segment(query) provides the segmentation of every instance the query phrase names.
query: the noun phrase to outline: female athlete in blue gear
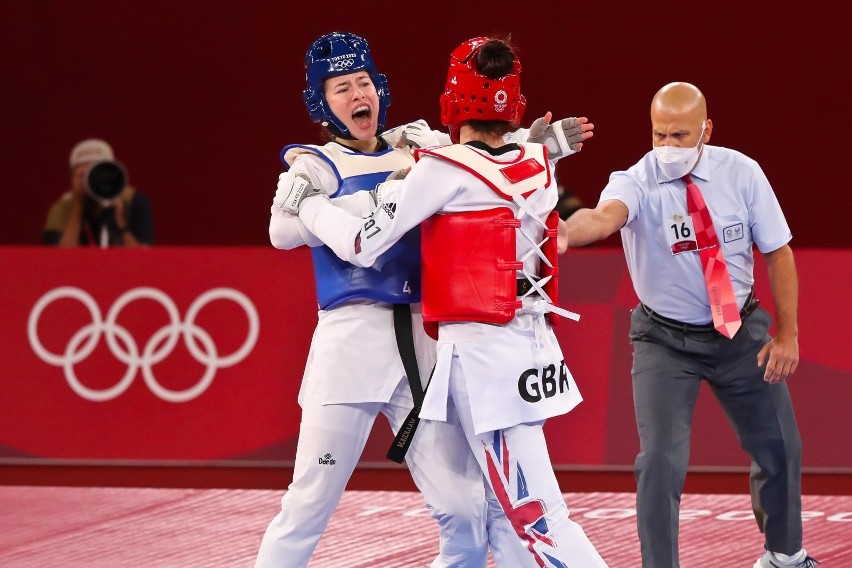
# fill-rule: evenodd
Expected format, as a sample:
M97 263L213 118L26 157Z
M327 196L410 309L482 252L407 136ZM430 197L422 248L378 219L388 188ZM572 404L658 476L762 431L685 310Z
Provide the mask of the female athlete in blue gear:
M284 197L296 186L308 182L312 187L335 200L335 204L360 217L376 207L374 188L392 173L414 165L411 147L449 144L448 136L430 130L422 120L381 135L390 101L387 79L377 72L366 40L350 33L332 33L319 37L307 51L305 102L312 120L323 125L331 141L323 145L289 145L282 150L282 160L288 169L281 175L271 211L270 238L275 248L288 249L309 244L314 264L319 312L299 396L302 415L293 480L282 500L282 509L266 529L257 558L257 567L305 567L339 500L364 447L377 414L382 411L407 454L397 448L397 460L404 456L412 476L439 526L440 552L432 567L486 567L489 545L499 567L537 566L519 544L514 530L484 480L458 421L416 423L416 411L435 361L436 343L424 333L420 305L420 236L416 227L366 269L341 260L285 208ZM591 133L585 119L577 119L557 134L572 136L575 150ZM558 124L538 124L538 136L552 136Z
M557 189L547 149L542 143L507 143L504 135L518 126L526 104L520 92L520 63L511 47L504 41L480 36L463 43L452 54L445 91L441 98L442 119L456 144L417 150L419 160L405 179L385 184L378 208L360 218L320 197L308 185L292 188L280 201L286 209L294 213L341 258L365 269L374 265L411 230L420 227L422 242L423 319L437 338L437 362L420 413L425 425L460 425L474 460L514 529L516 543L527 555L517 566L605 568L606 564L569 512L550 462L542 426L545 420L571 411L582 400L549 321L555 316L578 317L557 305L558 239ZM434 455L440 456L444 447L437 446Z

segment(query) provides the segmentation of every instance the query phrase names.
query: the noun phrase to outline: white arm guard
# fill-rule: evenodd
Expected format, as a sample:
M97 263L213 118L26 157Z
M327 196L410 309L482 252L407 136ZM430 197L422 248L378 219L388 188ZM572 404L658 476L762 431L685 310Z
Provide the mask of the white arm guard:
M324 242L308 230L304 223L297 215L273 205L271 211L269 230L270 241L275 248L289 250L305 244L311 247L322 246ZM374 192L360 191L353 194L331 199L334 205L358 217L367 216L376 206Z
M318 246L323 243L309 232L297 215L289 208L285 206L289 193L295 186L302 187L308 186L313 187L307 174L290 170L280 174L276 192L271 209L269 230L270 242L275 248L289 250L305 244L312 246Z
M331 199L331 203L355 216L362 217L368 215L376 206L375 197L372 191L358 191L352 194L334 198Z
M311 233L315 235L340 258L356 266L366 266L360 263L354 248L355 239L359 232L362 219L352 215L340 207L334 206L330 200L309 200L302 212L300 218Z
M273 205L271 208L269 231L270 243L277 249L291 250L300 246L306 245L313 247L323 245L322 241L308 231L299 217L291 213L281 209Z

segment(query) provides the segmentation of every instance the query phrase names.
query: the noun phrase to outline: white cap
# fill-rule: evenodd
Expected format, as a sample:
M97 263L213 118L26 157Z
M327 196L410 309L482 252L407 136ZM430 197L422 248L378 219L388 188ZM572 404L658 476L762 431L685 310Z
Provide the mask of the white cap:
M69 159L69 164L72 169L76 166L82 163L107 160L112 161L114 157L113 151L108 143L100 139L88 139L80 142L72 149Z

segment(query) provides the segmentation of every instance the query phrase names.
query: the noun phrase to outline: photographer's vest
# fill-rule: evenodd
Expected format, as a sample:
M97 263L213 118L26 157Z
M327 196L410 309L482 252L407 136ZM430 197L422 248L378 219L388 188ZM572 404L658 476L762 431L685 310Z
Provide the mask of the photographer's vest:
M332 250L325 245L311 248L319 307L324 310L332 308L348 300L359 298L366 298L382 302L401 304L417 303L421 300L420 243L420 227L415 227L378 258L371 268L357 267L337 257ZM282 161L289 167L298 155L308 153L317 155L328 164L338 180L340 186L330 197L350 195L356 192L373 190L377 184L385 181L392 172L413 166L414 160L406 149L389 148L373 153L364 153L348 150L337 144L331 143L324 146L306 145L288 145L281 152Z

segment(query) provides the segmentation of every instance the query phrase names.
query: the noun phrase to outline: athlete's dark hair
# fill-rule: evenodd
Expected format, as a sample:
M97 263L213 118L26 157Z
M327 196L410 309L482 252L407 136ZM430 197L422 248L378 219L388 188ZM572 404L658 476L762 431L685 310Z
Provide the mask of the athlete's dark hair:
M504 76L512 71L515 58L515 54L513 49L508 42L501 39L492 39L482 45L477 56L477 67L481 74L489 78L496 79Z
M508 39L491 39L482 45L476 59L476 66L481 74L491 79L498 79L512 72L516 55ZM472 119L466 122L472 127L479 132L491 133L501 136L515 129L505 121Z

